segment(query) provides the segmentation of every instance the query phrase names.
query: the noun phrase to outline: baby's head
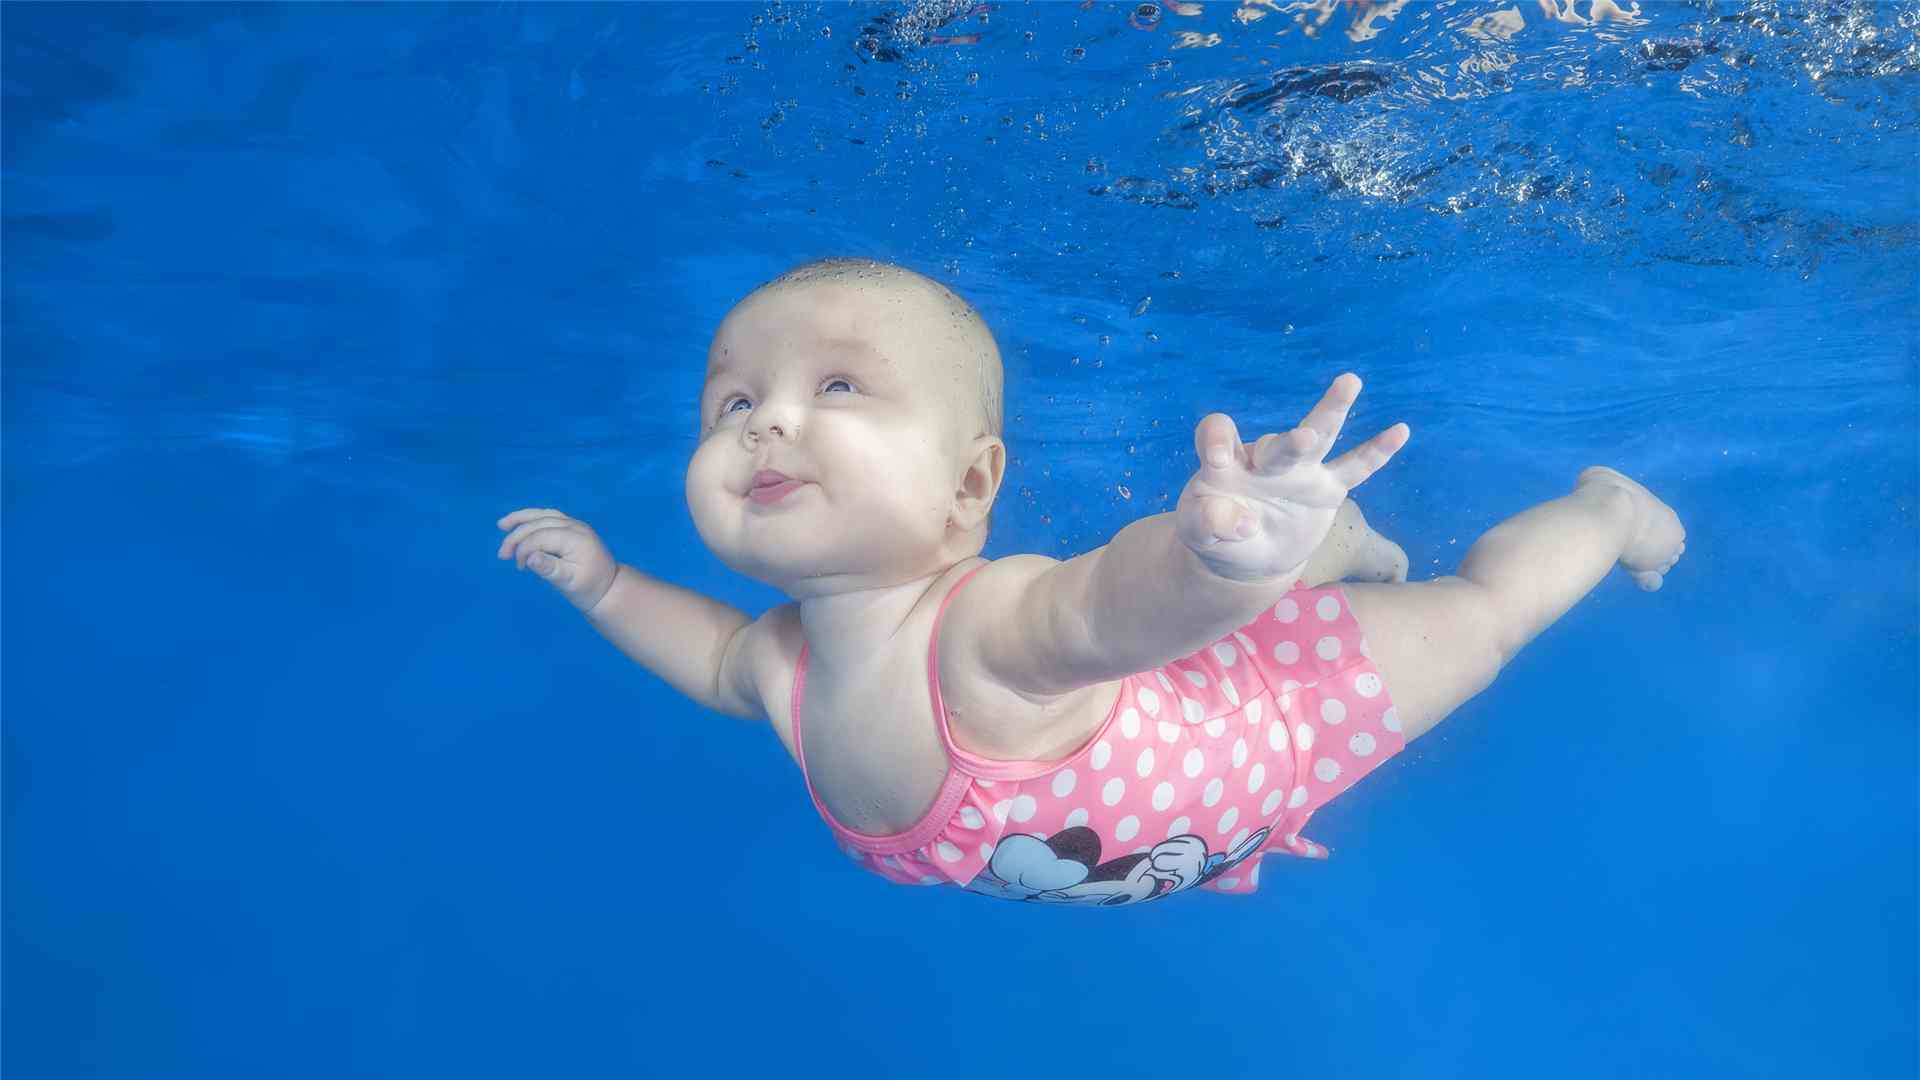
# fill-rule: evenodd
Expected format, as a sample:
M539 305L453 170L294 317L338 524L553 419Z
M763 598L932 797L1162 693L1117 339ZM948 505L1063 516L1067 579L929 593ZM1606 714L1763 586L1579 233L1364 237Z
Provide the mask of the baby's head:
M700 440L685 477L688 503L701 538L727 566L801 598L896 584L937 572L981 552L1006 459L1001 433L1002 367L995 340L973 307L935 281L899 266L863 259L831 259L799 266L755 290L727 313L710 346L700 406ZM799 486L773 486L774 473L793 479Z

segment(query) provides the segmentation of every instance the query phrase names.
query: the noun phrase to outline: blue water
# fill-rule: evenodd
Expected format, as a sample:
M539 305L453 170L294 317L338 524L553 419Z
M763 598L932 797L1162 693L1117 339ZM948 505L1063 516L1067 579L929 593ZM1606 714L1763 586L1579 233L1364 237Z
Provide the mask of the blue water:
M1193 17L1121 6L822 5L8 5L4 11L4 1068L9 1077L837 1075L841 1076L1914 1077L1917 1063L1916 737L1920 55L1916 4L1642 2L1638 24L1549 22L1535 2L1243 8L1214 0ZM1271 862L1254 898L1191 895L1120 911L1060 910L883 883L842 857L769 729L702 713L620 656L542 585L494 560L497 516L553 505L593 523L622 560L757 613L781 598L724 570L699 544L682 502L705 342L733 300L794 262L837 253L889 258L942 278L981 308L1006 354L1011 468L987 554L1082 552L1171 501L1192 468L1191 426L1221 408L1249 432L1290 427L1335 373L1367 380L1350 436L1408 421L1412 444L1355 495L1423 576L1450 572L1477 535L1605 462L1646 480L1686 521L1688 554L1658 594L1613 576L1459 713L1314 819L1330 862Z

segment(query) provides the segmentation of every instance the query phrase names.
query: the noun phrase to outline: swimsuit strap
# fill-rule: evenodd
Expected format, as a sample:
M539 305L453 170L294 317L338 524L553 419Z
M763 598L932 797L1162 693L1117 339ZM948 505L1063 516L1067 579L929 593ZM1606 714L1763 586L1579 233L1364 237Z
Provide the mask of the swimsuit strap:
M930 692L940 734L954 771L989 781L1021 781L1044 775L1057 769L1063 759L1048 761L1001 759L985 757L958 746L953 737L940 687L937 653L940 619L954 596L987 563L964 576L947 595L936 618L929 645L928 669Z
M990 563L983 564L964 575L944 597L934 620L929 640L928 661L928 678L931 701L941 739L953 763L968 765L967 772L975 772L974 763L986 761L957 747L953 741L940 686L937 654L940 626L947 608L960 590L969 580Z
M810 797L817 811L841 840L854 847L873 855L893 855L917 850L928 845L947 824L963 799L974 779L964 771L950 767L940 790L926 813L908 829L892 834L871 834L849 829L836 820L820 799L812 783L805 759L801 717L808 649L804 639L796 664L790 706L790 721L796 753ZM937 667L930 644L929 660L933 702L943 739L951 752L953 748L948 734L938 686ZM964 583L988 563L969 572L947 593L934 620L933 639L937 640L939 624L952 597Z

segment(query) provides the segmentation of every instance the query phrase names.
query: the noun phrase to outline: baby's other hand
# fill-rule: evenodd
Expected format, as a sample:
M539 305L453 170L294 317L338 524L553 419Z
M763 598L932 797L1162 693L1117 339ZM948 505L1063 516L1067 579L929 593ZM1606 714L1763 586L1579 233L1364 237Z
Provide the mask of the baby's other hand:
M591 527L554 509L521 509L498 520L498 528L510 530L499 548L498 559L514 558L519 568L533 571L553 585L580 611L588 614L609 590L618 570L618 563Z
M1239 581L1277 581L1296 576L1325 537L1347 494L1385 464L1411 437L1406 424L1396 424L1329 464L1324 463L1363 384L1355 374L1340 375L1298 428L1284 434L1268 434L1253 444L1242 444L1232 420L1223 413L1209 414L1196 427L1195 442L1202 464L1181 495L1175 511L1175 532L1207 567L1220 576Z

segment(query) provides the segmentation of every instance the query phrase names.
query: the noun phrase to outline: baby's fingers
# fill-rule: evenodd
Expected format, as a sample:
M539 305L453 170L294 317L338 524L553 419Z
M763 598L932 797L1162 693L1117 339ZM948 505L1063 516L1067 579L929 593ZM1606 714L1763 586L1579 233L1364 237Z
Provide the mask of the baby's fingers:
M1338 458L1328 466L1328 471L1341 487L1350 490L1360 485L1396 454L1410 440L1410 427L1404 423L1394 425Z
M550 509L528 508L515 511L498 519L495 526L509 532L507 536L503 538L497 553L497 558L503 559L511 557L514 546L526 533L531 525L544 521L550 523L554 520L569 520L563 512Z
M568 517L563 512L552 509L527 508L515 511L497 520L497 526L504 529L509 529L520 523L538 516L551 516L563 518Z
M563 524L535 528L517 541L516 563L522 570L532 565L536 570L550 561L540 558L545 556L564 561L570 559L579 547L584 538L574 521Z
M550 516L542 516L520 521L503 540L499 549L498 558L513 558L516 550L524 545L536 533L551 529L564 529L581 525L577 522L562 515L554 514Z
M1253 445L1251 454L1253 470L1257 473L1277 473L1285 471L1304 461L1320 459L1325 453L1319 433L1305 427L1282 433L1265 435Z
M1253 533L1257 524L1255 515L1232 499L1214 496L1196 496L1190 509L1176 516L1176 532L1188 547L1196 549L1209 547L1224 541L1244 540Z
M1321 399L1298 427L1313 432L1318 436L1317 456L1307 458L1314 461L1322 460L1333 445L1345 423L1349 410L1358 397L1362 387L1359 377L1351 373L1344 373L1335 379Z
M560 586L571 585L578 574L579 568L573 563L542 551L535 550L531 553L523 564L524 568L529 569Z
M1203 418L1195 428L1195 449L1204 467L1215 469L1228 468L1241 458L1241 444L1236 426L1230 417L1223 413L1213 413Z

